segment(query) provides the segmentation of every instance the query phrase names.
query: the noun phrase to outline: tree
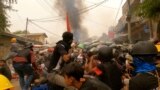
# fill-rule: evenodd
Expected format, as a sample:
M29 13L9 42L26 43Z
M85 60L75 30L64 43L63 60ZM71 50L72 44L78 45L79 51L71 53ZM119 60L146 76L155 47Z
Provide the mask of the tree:
M11 9L11 4L18 2L15 0L0 0L0 32L2 32L6 30L9 25L9 20L8 22L6 10L9 9Z
M154 30L155 34L154 36L160 40L160 0L144 0L143 3L142 3L139 5L138 6L136 9L136 14L141 17L144 18L149 19L150 22L151 20L152 24L155 23L156 25L156 29Z
M137 9L138 13L138 15L143 17L146 18L153 19L154 20L158 20L156 19L160 20L160 0L144 0L144 2L139 5Z
M26 34L26 30L21 31L23 30L19 30L12 33L15 34ZM27 31L28 34L31 32Z

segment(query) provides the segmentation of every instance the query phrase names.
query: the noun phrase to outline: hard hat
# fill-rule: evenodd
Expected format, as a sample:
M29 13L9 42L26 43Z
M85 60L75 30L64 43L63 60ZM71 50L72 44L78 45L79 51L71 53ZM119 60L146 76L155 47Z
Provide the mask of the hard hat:
M14 87L13 86L8 79L4 76L0 74L0 82L1 82L0 86L0 90L9 90L7 89L12 90L13 90Z
M11 38L11 43L13 43L17 42L16 38Z
M160 45L158 44L156 45L155 45L158 51L159 53L160 51Z
M156 46L155 47L154 43L147 41L141 41L139 42L134 45L133 46L133 47L131 52L132 56L156 56L158 52Z
M105 47L101 47L98 52L98 58L101 60L99 61L106 62L111 61L113 57L113 48L112 47L104 46Z
M160 44L156 44L158 45L155 45L158 51L158 52L157 56L160 57Z

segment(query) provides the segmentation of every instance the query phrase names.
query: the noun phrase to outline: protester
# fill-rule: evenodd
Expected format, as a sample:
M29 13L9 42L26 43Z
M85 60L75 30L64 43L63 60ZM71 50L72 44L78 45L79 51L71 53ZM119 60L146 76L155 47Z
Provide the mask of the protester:
M53 72L49 74L48 77L49 77L48 79L50 83L51 88L50 86L50 88L59 90L63 90L64 87L66 87L66 85L64 81L64 77L61 75L60 74L61 70L64 66L70 62L70 55L69 50L71 49L71 45L73 40L73 34L69 32L64 32L62 36L63 40L58 41L54 49L54 51L51 58L48 70L48 72Z
M11 71L10 70L5 61L6 60L0 60L0 73L6 77L10 80L12 79Z
M73 34L69 32L64 32L62 36L63 40L58 41L56 46L55 46L54 50L50 63L48 70L48 71L52 71L54 68L54 70L59 69L63 66L58 66L58 62L65 62L65 61L69 60L69 52L68 54L69 50L70 48L71 50L71 44L73 40ZM62 60L60 61L60 57Z
M11 45L10 52L4 57L2 58L5 60L7 60L17 55L18 50L22 49L21 48L21 45L18 43L16 38L11 38Z
M113 48L106 46L102 47L101 47L98 52L98 58L101 63L98 65L97 64L97 68L99 72L99 73L96 74L99 79L100 80L106 84L111 87L112 90L121 90L121 89L123 86L121 78L122 76L121 68L119 68L117 62L113 60L114 56L113 58Z
M134 69L137 75L134 78L133 76L129 82L129 90L153 90L157 88L157 90L159 90L158 87L158 77L156 71L156 67L154 63L156 59L157 58L155 58L157 54L157 50L155 46L152 42L144 41L143 41L136 43L133 47L132 51L133 61Z
M13 59L13 66L16 72L19 76L19 82L22 90L28 90L30 86L31 82L32 81L34 76L34 72L33 67L31 67L36 65L33 64L33 57L32 53L33 55L32 50L33 46L30 42L29 44L27 44L25 48L17 52L17 54ZM31 65L32 63L32 66Z
M3 75L0 73L0 90L14 90L14 88L10 81Z
M64 67L62 73L63 71L64 78L67 85L70 86L76 87L78 90L111 90L108 86L97 79L86 78L82 77L84 76L84 70L80 64L76 62L73 62L69 64Z

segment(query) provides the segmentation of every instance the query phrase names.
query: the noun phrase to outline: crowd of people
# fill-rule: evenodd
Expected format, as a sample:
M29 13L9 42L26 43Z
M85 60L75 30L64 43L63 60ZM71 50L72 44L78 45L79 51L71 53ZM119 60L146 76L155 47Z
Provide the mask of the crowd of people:
M6 63L6 60L11 59L12 61L12 65L17 75L18 73L21 90L80 90L160 90L160 79L159 77L160 73L159 69L160 55L154 43L150 41L142 41L138 42L130 47L130 45L125 46L125 45L120 46L114 45L110 45L100 44L95 47L90 47L91 45L80 44L73 42L73 34L69 32L64 32L62 36L63 39L57 42L53 50L48 48L48 52L42 53L33 50L34 45L30 43L25 45L19 45L15 38L11 40L12 42L10 51L8 55L4 58L0 60L0 82L4 83L5 85L0 84L0 90L13 90L14 86L9 82L12 78L11 72L10 72L9 68Z

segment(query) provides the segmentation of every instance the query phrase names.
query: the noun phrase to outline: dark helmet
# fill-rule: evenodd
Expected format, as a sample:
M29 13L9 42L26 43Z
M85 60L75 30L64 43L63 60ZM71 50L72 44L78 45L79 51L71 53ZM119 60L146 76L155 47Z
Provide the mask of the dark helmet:
M96 47L92 47L91 49L87 50L87 56L90 57L97 54L98 51Z
M33 43L26 43L25 47L28 48L32 48L33 47Z
M71 41L72 39L73 41L73 34L70 32L64 32L62 36L63 40L67 42Z
M139 42L134 45L133 46L131 53L133 56L156 56L158 52L156 47L155 47L154 43L147 41L141 41Z
M106 46L102 47L101 47L98 52L98 57L100 61L104 62L108 62L112 60L113 56L113 48Z

